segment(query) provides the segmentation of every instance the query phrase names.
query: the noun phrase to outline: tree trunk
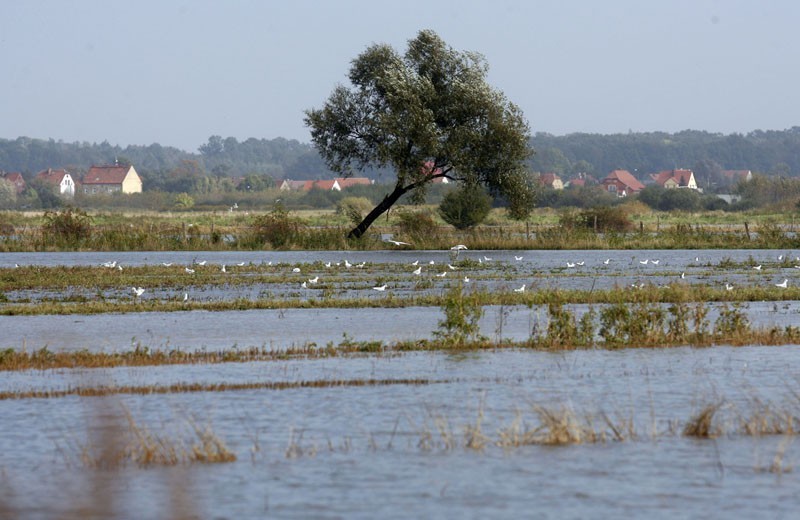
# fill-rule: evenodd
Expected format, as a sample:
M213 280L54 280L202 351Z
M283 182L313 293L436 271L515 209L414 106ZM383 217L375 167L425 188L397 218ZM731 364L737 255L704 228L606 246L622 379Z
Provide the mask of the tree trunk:
M417 184L412 184L406 187L396 186L394 190L389 194L385 196L383 200L372 210L367 214L359 224L348 233L348 238L360 238L378 217L390 209L399 199L404 194L417 186Z

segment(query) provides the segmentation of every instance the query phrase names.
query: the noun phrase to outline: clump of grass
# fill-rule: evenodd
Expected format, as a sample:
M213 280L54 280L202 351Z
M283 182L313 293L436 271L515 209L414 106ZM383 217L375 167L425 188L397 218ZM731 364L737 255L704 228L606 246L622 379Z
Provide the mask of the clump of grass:
M721 428L713 424L715 415L722 407L724 403L721 401L706 405L685 424L682 432L684 436L707 439L716 437L722 433Z

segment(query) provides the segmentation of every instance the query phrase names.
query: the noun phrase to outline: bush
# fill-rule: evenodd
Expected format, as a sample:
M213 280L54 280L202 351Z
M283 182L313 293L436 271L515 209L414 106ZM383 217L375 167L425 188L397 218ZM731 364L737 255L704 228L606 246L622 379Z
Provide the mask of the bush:
M398 226L402 235L406 237L416 244L421 244L430 240L438 236L438 227L436 223L429 213L423 212L401 211L398 216L399 221Z
M47 211L44 216L44 222L43 230L46 236L63 245L77 246L78 243L91 237L91 218L83 211L76 208L68 207L61 212Z
M612 207L606 206L588 209L577 212L566 212L561 215L560 220L560 224L563 228L573 230L582 229L595 230L599 232L626 231L632 228L633 224L630 220L627 213L623 207L617 206Z
M336 214L344 216L355 225L359 224L362 220L364 215L368 212L373 209L374 205L367 197L345 197L338 202L336 208Z
M272 211L267 214L255 218L253 225L253 230L256 240L262 242L268 242L272 247L277 248L285 247L295 242L299 232L299 223L290 217L288 210L281 203L277 203Z
M466 229L481 223L488 215L491 209L492 199L483 188L477 185L466 185L459 189L448 192L444 197L439 207L439 213L444 221L460 230Z

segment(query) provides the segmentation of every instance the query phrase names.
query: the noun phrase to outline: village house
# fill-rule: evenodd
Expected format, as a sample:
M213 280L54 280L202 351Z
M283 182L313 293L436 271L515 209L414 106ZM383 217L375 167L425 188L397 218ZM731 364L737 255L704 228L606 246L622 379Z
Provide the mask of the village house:
M751 170L722 170L722 174L730 183L735 184L736 182L743 181L747 182L751 181L753 176Z
M434 168L434 161L427 161L421 169L421 173L428 175L438 175L442 173L442 168ZM449 184L450 180L444 176L434 178L431 182L434 184Z
M121 166L117 165L97 166L93 165L84 177L82 181L83 194L114 193L121 193L126 194L142 192L142 183L141 179L133 166Z
M1 174L3 178L7 181L12 183L15 187L17 195L21 194L26 188L26 183L21 173L17 172L9 172Z
M685 188L697 190L698 188L693 172L687 169L674 169L659 172L659 173L650 175L654 182L658 185L666 189Z
M318 189L326 191L341 191L347 188L358 185L370 185L374 182L365 177L352 177L350 178L339 178L323 180L294 180L286 179L281 182L279 186L279 190L284 191L309 191L312 189Z
M52 186L56 194L68 197L74 197L76 189L76 184L71 174L64 169L53 169L49 168L38 173L34 179L47 185Z
M561 178L557 174L553 173L543 173L538 177L538 181L542 186L556 190L560 190L564 189L564 184Z
M644 185L639 181L627 170L613 170L600 182L604 190L622 197L635 193L644 189Z

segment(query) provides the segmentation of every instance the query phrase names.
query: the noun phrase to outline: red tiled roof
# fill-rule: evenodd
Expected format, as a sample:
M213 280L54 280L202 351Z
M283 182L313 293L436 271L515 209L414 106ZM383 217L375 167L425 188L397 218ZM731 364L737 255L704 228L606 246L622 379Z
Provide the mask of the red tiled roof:
M644 189L644 185L634 177L631 173L626 170L613 170L603 181L604 184L615 181L618 181L632 191L639 191Z
M368 178L364 177L353 177L349 178L336 178L340 188L343 189L353 186L358 185L371 185L372 181Z
M544 185L552 187L555 181L560 179L560 177L554 173L542 173L539 178L539 182Z
M315 181L309 181L312 183L309 189L314 188L328 191L332 190L335 183L336 185L336 180L319 180Z
M122 184L125 178L130 170L131 166L92 166L84 177L82 183L91 185L96 184Z
M676 169L674 170L670 170L662 171L656 174L651 174L651 176L656 183L663 187L668 180L672 179L680 186L687 186L693 174L692 170L682 169Z
M64 169L51 169L49 168L40 172L35 176L35 179L54 185L59 185L62 181L65 176L70 174Z

